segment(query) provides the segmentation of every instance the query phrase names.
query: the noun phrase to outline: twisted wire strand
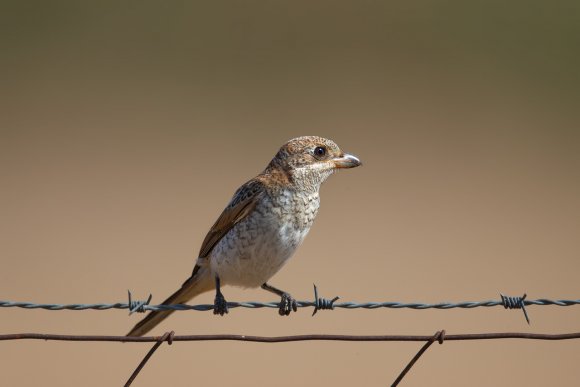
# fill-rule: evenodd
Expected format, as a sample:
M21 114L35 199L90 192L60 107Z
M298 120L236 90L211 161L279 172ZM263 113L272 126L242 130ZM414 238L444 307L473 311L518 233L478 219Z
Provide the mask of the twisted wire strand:
M350 302L332 303L332 308L320 308L321 301L297 301L297 307L302 308L319 306L319 309L336 309L340 308L347 309L373 309L386 308L401 309L405 308L421 310L426 309L441 309L489 307L504 306L504 302L500 300L488 300L486 301L443 302L432 304L428 303L382 302ZM0 307L5 308L43 309L48 310L89 310L132 309L132 304L119 302L114 303L72 304L41 304L37 303L0 300ZM213 304L207 304L189 305L185 304L165 305L152 305L144 304L135 312L146 311L165 311L169 310L180 311L192 310L197 311L208 311L213 310ZM580 299L571 300L559 299L555 300L542 298L534 300L524 300L523 305L528 306L532 305L541 306L572 306L580 304ZM227 302L228 308L248 308L252 309L265 308L279 308L279 302L258 302L248 301L246 302ZM326 300L327 305L333 300Z

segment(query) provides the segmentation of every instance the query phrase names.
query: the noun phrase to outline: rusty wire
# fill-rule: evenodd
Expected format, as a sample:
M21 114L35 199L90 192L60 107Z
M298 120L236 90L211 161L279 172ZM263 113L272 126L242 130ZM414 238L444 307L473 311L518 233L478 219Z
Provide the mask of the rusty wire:
M163 342L167 341L169 346L173 343L174 331L166 332L149 351L142 360L129 378L124 386L129 387L150 358Z
M170 346L173 342L182 341L236 341L270 343L305 341L338 341L361 342L384 342L388 341L409 342L426 342L398 376L392 386L397 386L425 351L437 340L441 345L444 341L459 341L509 339L544 340L561 340L580 339L580 332L576 332L560 334L546 334L519 332L478 333L464 334L455 334L447 335L443 329L432 335L353 335L315 334L284 336L254 336L229 334L197 335L175 335L173 331L167 332L161 336L129 337L125 336L81 335L71 335L28 333L4 334L0 336L0 341L17 340L73 341L86 342L98 342L155 343L136 368L124 386L130 386L143 367L162 343L167 341Z
M388 341L403 342L414 342L429 341L434 335L351 335L329 334L314 334L283 336L260 336L229 334L208 334L206 335L177 335L173 336L173 342L189 341L241 341L267 343L274 343L304 341L339 341L362 342L384 342ZM158 342L162 336L148 336L138 337L95 335L73 335L29 333L0 334L0 341L15 340L75 341L86 342L123 342L127 343ZM499 332L495 333L445 334L445 341L458 341L508 339L553 340L559 340L580 339L580 332L557 334L547 334L520 332Z

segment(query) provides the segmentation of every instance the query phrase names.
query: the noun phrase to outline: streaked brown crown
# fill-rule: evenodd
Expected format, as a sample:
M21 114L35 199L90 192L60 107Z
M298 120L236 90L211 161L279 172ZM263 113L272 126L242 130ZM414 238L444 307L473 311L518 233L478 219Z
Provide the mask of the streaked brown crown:
M271 183L293 186L302 192L317 192L322 183L338 168L348 168L360 165L359 160L343 153L336 143L328 139L316 136L303 136L291 140L282 146L263 173L269 177ZM342 161L347 160L347 165Z

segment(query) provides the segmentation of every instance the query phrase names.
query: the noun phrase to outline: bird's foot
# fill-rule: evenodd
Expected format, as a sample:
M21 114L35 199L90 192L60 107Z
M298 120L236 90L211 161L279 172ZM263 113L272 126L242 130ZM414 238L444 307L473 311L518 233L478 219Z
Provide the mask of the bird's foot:
M222 293L221 292L216 294L214 301L214 307L213 314L216 315L220 314L218 315L224 316L222 315L229 313L227 303Z
M291 311L297 312L297 301L289 294L284 292L283 294L282 292L281 300L279 308L279 314L282 316L286 316L290 315Z

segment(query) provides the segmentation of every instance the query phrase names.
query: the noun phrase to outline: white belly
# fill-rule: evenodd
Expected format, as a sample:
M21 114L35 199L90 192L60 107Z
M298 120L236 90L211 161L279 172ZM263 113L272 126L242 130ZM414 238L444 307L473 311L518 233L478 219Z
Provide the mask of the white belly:
M283 213L274 207L266 206L259 206L255 211L229 231L216 245L210 254L210 266L213 274L218 276L223 284L245 287L258 287L266 282L279 271L303 241L309 230L318 208L318 195L310 206L306 222L296 222L293 214ZM302 204L301 208L291 210L303 212Z

